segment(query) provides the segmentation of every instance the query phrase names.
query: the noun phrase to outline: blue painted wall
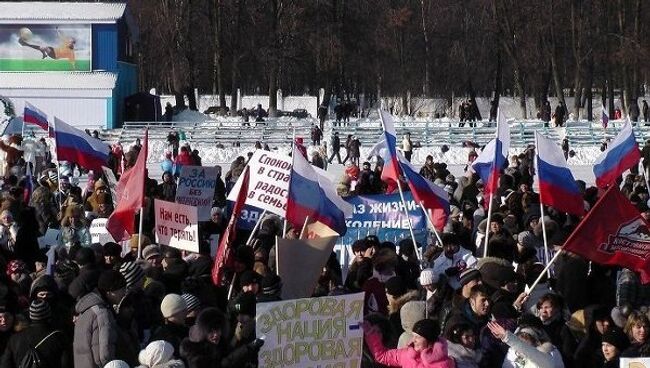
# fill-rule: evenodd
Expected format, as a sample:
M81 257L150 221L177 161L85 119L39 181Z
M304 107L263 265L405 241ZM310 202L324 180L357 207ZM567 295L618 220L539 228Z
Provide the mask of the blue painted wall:
M119 61L125 59L127 56L124 51L128 34L123 21L116 24L93 24L92 27L92 59L93 70L103 70L113 72L118 74L116 85L112 94L112 98L107 100L107 128L111 129L122 127L124 112L124 98L137 92L137 70L136 65Z
M92 24L92 58L93 70L117 71L118 51L118 33L116 24Z

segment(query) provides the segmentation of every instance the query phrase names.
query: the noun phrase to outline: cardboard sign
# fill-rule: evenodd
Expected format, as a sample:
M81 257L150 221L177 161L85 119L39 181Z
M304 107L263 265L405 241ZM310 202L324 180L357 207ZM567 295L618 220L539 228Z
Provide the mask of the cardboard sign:
M156 230L156 238L158 243L166 245L183 250L199 253L199 243L197 213L196 207L176 203L168 202L156 199L154 203L155 208Z
M54 246L59 245L60 235L60 230L56 229L48 228L45 234L37 239L40 249L48 248L46 247L50 246Z
M247 196L246 204L278 215L285 218L286 212L289 182L292 165L292 158L283 154L261 150L256 150L248 163L250 170L249 192ZM242 177L240 177L231 190L228 200L234 202L241 186Z
M650 368L650 358L620 358L620 368Z
M360 366L363 346L363 334L360 324L363 319L364 293L310 298L264 303L258 303L256 307L256 336L265 341L258 355L259 368L270 367L325 367L356 368Z
M182 204L198 208L198 221L206 221L210 220L210 213L212 206L215 188L216 186L217 170L215 167L189 166L184 165L181 169L181 172L178 181L176 195L176 202Z
M92 221L89 230L91 237L92 243L99 243L103 245L109 242L115 242L114 238L111 235L106 228L106 224L108 220L107 218L97 218Z

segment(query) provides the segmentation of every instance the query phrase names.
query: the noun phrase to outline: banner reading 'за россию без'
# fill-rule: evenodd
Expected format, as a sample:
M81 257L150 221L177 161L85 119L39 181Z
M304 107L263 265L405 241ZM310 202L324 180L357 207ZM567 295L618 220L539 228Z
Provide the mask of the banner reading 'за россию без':
M356 368L360 367L363 344L363 332L360 325L363 319L364 293L314 298L308 298L266 303L258 303L256 307L256 336L265 341L258 355L259 368L327 367L338 368Z

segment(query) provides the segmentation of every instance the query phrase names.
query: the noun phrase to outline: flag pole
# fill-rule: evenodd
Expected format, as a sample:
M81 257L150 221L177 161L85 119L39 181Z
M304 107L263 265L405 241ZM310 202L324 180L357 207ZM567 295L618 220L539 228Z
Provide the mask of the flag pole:
M262 220L267 212L265 208L260 216L253 229L252 230L250 235L246 243L247 246L251 246L253 244L251 244L256 233L256 232L261 225Z
M409 230L413 244L415 253L418 257L419 261L422 261L422 256L419 251L417 245L414 234L412 226L408 212L408 209L407 204L404 197L402 187L399 178L396 179L397 183L401 200L404 206L404 215L406 216L406 220L408 224Z
M549 254L547 235L545 226L544 215L544 208L542 198L542 191L540 188L539 192L540 212L540 218L542 229L544 248L544 263L547 264L549 263ZM535 168L537 176L539 183L539 151L536 152L535 159ZM536 131L535 136L535 146L538 150L538 136ZM547 268L548 277L551 277L550 272Z
M58 191L61 192L60 181L60 162L58 156L58 150L56 136L56 117L54 117L52 122L54 134L54 149L56 157L56 161L57 181ZM62 202L60 198L59 199L59 211L63 210L62 209ZM48 137L49 135L49 128L48 130Z
M143 233L143 219L144 215L143 208L145 207L140 207L139 226L138 246L137 255L137 259L141 259L141 254L142 254L141 250Z
M237 275L236 271L233 275L232 280L230 284L228 293L227 298L227 300L230 300L234 289L234 285L236 280Z
M563 251L563 249L559 249L561 250L558 250L545 267L540 273L539 275L533 283L528 289L526 292L528 296L529 295L530 295L532 291L538 284L541 280L545 273L550 274L550 267L556 260Z
M299 239L302 239L307 227L309 220L309 216L306 216L305 219L304 223L299 236Z
M488 249L488 237L491 219L492 208L493 198L493 193L490 193L489 197L489 201L487 219L486 227L485 232L484 246L483 257L487 257Z
M427 219L432 228L436 238L438 241L441 247L444 245L442 240L427 210L424 206L422 200L419 204Z

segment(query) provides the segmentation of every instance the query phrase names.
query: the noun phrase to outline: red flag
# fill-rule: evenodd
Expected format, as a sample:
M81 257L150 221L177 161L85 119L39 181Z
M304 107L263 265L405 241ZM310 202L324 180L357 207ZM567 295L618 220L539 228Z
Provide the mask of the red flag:
M224 268L230 265L232 258L231 254L233 253L232 245L235 239L236 233L236 223L245 204L246 198L248 194L249 180L250 175L248 166L246 166L243 173L240 175L244 175L240 189L233 207L233 209L230 220L220 240L217 250L215 259L212 270L212 281L217 286L221 285L224 273Z
M650 229L647 222L629 200L622 195L616 186L611 186L578 226L564 245L564 250L578 254L594 262L607 265L618 265L639 273L642 283L650 283Z
M135 165L120 177L116 187L116 196L118 203L114 211L110 216L106 224L106 228L117 242L129 239L130 236L135 233L135 214L144 204L144 189L146 177L146 164L148 152L148 130L145 131L144 143L140 151Z

